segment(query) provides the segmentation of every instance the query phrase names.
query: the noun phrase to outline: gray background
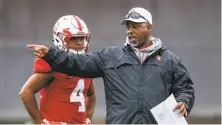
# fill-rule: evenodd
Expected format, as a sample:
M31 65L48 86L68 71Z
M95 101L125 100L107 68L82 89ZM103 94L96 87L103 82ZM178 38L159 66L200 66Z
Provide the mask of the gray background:
M220 116L221 110L221 66L220 68L221 60L221 41L220 37L221 19L220 0L0 0L0 78L1 82L0 93L0 120L28 119L29 117L18 95L19 92L24 83L32 73L33 61L32 51L24 47L28 44L34 43L37 44L52 45L52 28L57 19L61 16L71 14L80 16L86 22L91 33L91 42L90 51L96 51L102 48L113 45L120 45L124 43L126 32L125 26L121 26L119 22L131 8L139 6L147 9L152 13L154 25L152 35L160 38L167 47L181 57L190 73L195 84L196 96L195 106L190 116ZM96 79L97 101L95 115L94 119L104 119L105 111L105 106L103 82L101 79Z

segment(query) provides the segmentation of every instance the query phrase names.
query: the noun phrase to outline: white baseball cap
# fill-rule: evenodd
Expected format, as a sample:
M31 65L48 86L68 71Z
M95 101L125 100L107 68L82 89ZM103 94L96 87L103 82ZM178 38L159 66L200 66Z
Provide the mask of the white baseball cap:
M125 17L125 19L120 22L122 25L125 25L127 21L130 21L138 23L142 23L147 22L152 25L152 16L150 12L143 8L139 7L134 7L136 8L132 8Z

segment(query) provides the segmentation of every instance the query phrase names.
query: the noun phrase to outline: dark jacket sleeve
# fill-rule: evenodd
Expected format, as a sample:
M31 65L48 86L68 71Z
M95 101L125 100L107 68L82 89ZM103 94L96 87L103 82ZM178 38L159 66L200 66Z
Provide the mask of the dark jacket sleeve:
M194 92L193 83L189 74L183 63L179 60L175 63L174 64L174 79L172 89L172 91L178 103L179 102L183 102L185 104L188 114L189 114L194 104L195 97Z
M62 51L56 48L51 47L48 52L44 57L43 59L49 64L52 70L52 71L61 72L66 74L70 76L75 76L91 78L102 77L103 73L103 62L101 58L101 53L99 52L95 53L83 54L76 54L69 52Z

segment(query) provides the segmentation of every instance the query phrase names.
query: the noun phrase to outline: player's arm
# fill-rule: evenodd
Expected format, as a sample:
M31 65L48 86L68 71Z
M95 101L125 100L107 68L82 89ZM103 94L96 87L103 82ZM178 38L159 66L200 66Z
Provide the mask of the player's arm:
M92 80L89 88L87 94L87 100L86 107L87 117L90 121L91 120L94 112L96 101L96 94L94 80Z
M40 112L38 108L37 102L35 96L36 93L40 91L39 90L43 88L43 86L49 83L54 79L53 74L49 72L50 73L36 73L31 76L30 77L23 86L19 94L21 99L22 100L25 107L27 111L31 117L37 124L41 124L43 117Z

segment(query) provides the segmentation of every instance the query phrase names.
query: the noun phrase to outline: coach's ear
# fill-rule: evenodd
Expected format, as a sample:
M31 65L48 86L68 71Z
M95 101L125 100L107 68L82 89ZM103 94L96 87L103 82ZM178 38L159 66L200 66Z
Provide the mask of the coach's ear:
M152 25L150 24L148 24L148 31L151 32L152 30Z

